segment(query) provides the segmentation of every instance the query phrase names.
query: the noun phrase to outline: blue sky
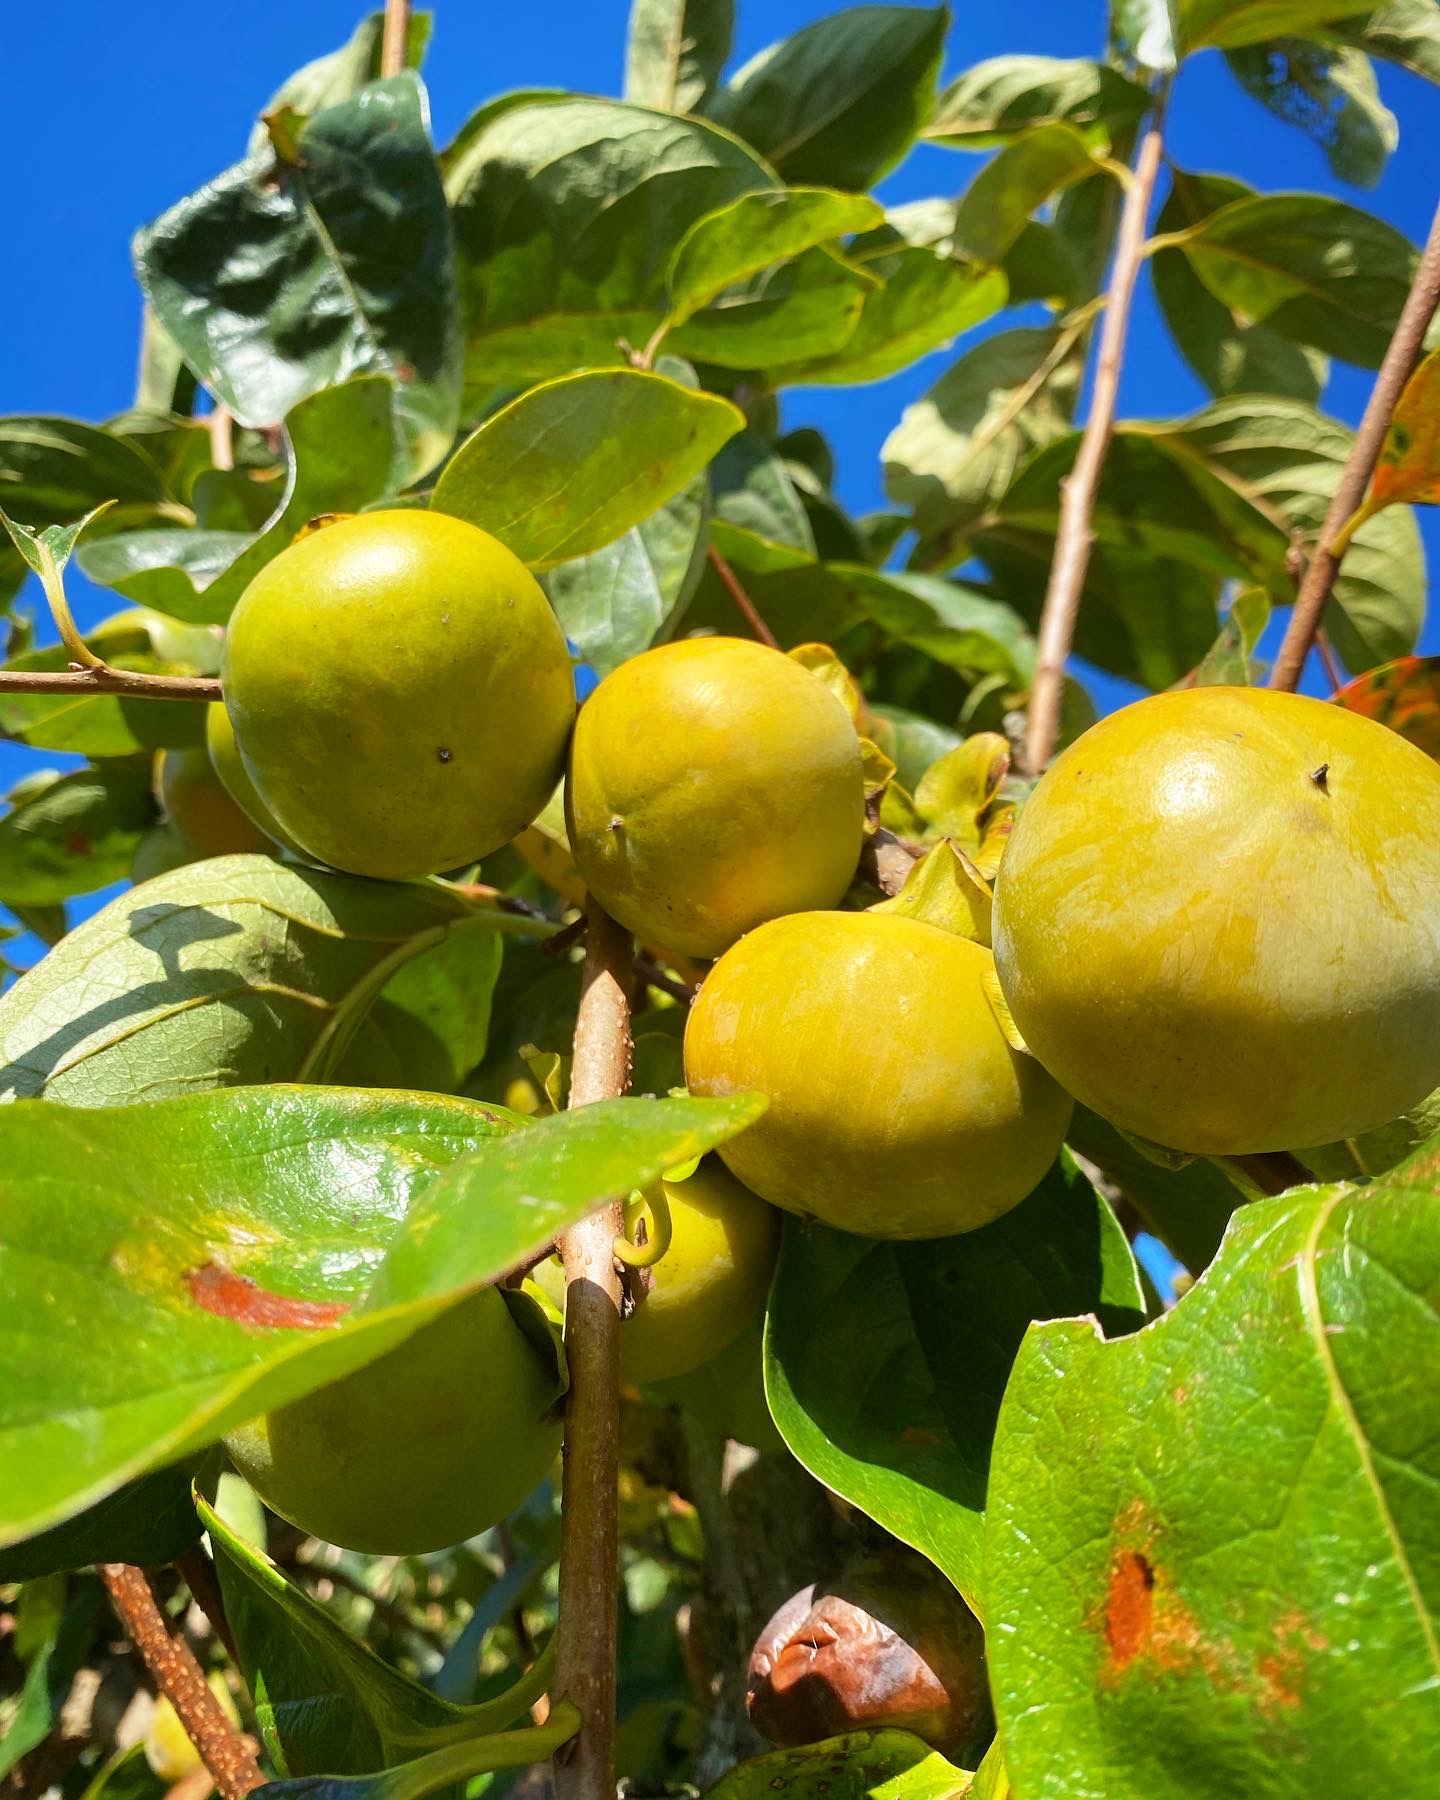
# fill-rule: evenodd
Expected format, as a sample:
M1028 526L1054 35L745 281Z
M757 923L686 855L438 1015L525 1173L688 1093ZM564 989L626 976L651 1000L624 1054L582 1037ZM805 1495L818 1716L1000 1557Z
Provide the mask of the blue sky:
M133 229L242 155L253 116L291 68L342 43L364 10L346 0L294 0L288 6L161 0L122 10L110 0L53 0L44 7L8 7L2 36L10 69L4 123L11 276L0 290L0 412L60 413L97 421L129 405L132 395L140 305L128 254ZM1401 146L1378 187L1366 194L1335 183L1318 148L1237 89L1219 56L1210 52L1187 64L1176 87L1168 131L1169 154L1183 168L1231 173L1260 188L1327 190L1374 211L1418 242L1425 235L1434 203L1440 91L1399 70L1380 67L1382 95L1400 120ZM445 142L479 103L500 91L535 85L619 93L628 0L532 0L514 8L469 0L439 0L427 69L436 141ZM943 352L890 381L863 390L797 391L785 397L786 423L819 425L838 451L840 498L857 511L883 503L877 452L898 415L946 366ZM960 5L951 33L948 73L1006 51L1096 55L1103 43L1104 7L1095 0L1032 0L1026 8L997 5ZM1203 404L1207 396L1174 352L1143 281L1122 385L1121 416L1178 416ZM916 152L879 190L891 202L960 190L980 165L975 157L927 147ZM737 60L833 9L814 0L739 0ZM1353 424L1370 389L1371 373L1336 365L1324 405ZM28 767L67 761L0 744L0 783L7 785ZM76 580L74 598L82 623L114 608L114 599ZM1440 511L1421 512L1430 560L1440 555ZM1104 683L1096 697L1108 707L1127 697L1120 684ZM1430 622L1423 647L1440 651L1440 631Z

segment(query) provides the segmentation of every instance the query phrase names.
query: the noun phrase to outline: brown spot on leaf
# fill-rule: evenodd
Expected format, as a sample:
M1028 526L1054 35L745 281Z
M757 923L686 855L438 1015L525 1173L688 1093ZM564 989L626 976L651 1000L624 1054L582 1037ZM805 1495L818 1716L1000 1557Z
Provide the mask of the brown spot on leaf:
M907 1426L899 1433L899 1441L904 1444L923 1447L938 1447L942 1441L936 1434L926 1429L914 1426Z
M88 857L91 853L92 846L88 836L78 830L69 832L65 839L65 848L68 854L74 857L83 858Z
M279 1295L262 1288L252 1279L237 1274L212 1260L184 1275L192 1300L204 1311L251 1327L319 1329L333 1325L349 1308L349 1302L317 1302Z
M1105 1634L1114 1666L1121 1669L1148 1645L1153 1617L1154 1572L1146 1557L1132 1549L1122 1549L1117 1553L1110 1575L1104 1614Z

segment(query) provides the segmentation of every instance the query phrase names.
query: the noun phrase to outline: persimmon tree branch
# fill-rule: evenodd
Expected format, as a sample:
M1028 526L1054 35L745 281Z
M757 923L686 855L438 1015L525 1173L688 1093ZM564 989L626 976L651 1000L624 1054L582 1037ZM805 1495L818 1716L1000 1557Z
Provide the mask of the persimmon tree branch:
M219 678L164 676L125 670L101 663L91 667L73 667L63 671L0 670L0 693L81 696L87 694L206 703L222 699Z
M407 63L407 50L410 15L410 0L386 0L384 18L380 70L383 79L402 73Z
M130 1564L101 1564L99 1571L119 1617L164 1697L168 1698L225 1800L240 1800L265 1782L249 1739L233 1725L210 1690L193 1652L162 1610L145 1571Z
M707 547L708 560L757 638L769 647L779 649L779 643L726 559L712 544Z
M1091 404L1074 467L1062 485L1058 534L1039 626L1036 670L1028 712L1026 754L1031 774L1039 774L1051 756L1058 734L1065 666L1073 640L1077 613L1093 542L1092 520L1099 482L1113 432L1119 382L1133 296L1144 251L1145 232L1163 149L1163 121L1167 90L1163 83L1156 91L1150 119L1140 139L1131 179L1127 187L1107 290Z
M1421 355L1427 330L1440 302L1440 212L1438 208L1408 296L1384 358L1345 467L1325 519L1314 554L1308 563L1270 678L1269 687L1294 692L1318 632L1340 568L1345 546L1334 547L1338 533L1363 503L1397 403Z
M620 1197L561 1236L560 1247L566 1278L565 1337L569 1374L564 1449L556 1695L579 1708L580 1731L555 1754L556 1800L613 1800L619 1569L618 1510L620 1280L613 1247L624 1226ZM587 905L586 959L574 1042L569 1106L576 1107L624 1094L629 1082L631 1057L630 999L631 937L591 899Z

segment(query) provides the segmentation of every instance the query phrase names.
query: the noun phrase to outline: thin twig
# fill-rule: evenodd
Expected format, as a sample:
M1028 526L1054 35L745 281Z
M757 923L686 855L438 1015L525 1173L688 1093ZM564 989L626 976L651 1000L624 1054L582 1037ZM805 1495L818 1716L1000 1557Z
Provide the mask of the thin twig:
M383 31L380 71L382 78L392 77L401 73L407 66L408 35L411 10L409 0L386 0Z
M757 638L769 647L779 649L779 643L743 587L730 564L711 543L707 548L708 559Z
M372 1610L371 1624L382 1620L395 1632L412 1636L432 1650L443 1656L447 1649L446 1641L440 1633L410 1617L398 1603L376 1593L362 1580L340 1567L297 1557L295 1567L313 1579L316 1583L327 1582L334 1588L340 1588L369 1604Z
M619 1560L618 1544L619 1348L621 1286L612 1247L624 1224L619 1199L562 1235L560 1245L566 1276L565 1340L569 1372L564 1453L556 1695L580 1708L581 1731L555 1757L556 1800L614 1800L615 1730ZM630 1075L630 937L591 899L583 986L575 1034L569 1105L573 1108L625 1093Z
M694 1000L696 990L686 982L664 970L654 958L643 952L637 952L633 959L634 970L647 985L655 988L682 1004L688 1005Z
M1328 635L1322 626L1316 633L1316 647L1333 691L1338 691L1345 683L1345 674L1336 657Z
M1392 337L1295 602L1294 608L1270 677L1270 688L1295 691L1331 594L1344 552L1335 554L1331 546L1338 533L1363 502L1398 400L1421 354L1428 328L1440 302L1440 212L1438 208L1406 302Z
M241 1666L239 1651L231 1630L221 1588L214 1566L197 1543L176 1558L174 1565L189 1591L192 1600L208 1621L213 1632L238 1670Z
M240 1800L265 1782L250 1740L232 1724L210 1689L192 1650L161 1609L146 1572L132 1564L101 1564L99 1570L116 1611L159 1688L169 1700L225 1800Z
M1126 192L1108 286L1091 404L1074 467L1062 485L1059 523L1054 554L1039 627L1036 670L1030 698L1026 744L1029 772L1039 774L1051 756L1058 733L1065 671L1093 541L1092 519L1099 482L1113 431L1118 387L1131 306L1143 252L1146 224L1161 159L1166 88L1163 84L1156 91L1150 121L1141 138L1134 168L1134 180Z
M158 676L101 665L91 668L72 667L64 671L32 671L0 670L0 693L79 696L86 693L137 698L208 703L222 698L221 682L216 678Z

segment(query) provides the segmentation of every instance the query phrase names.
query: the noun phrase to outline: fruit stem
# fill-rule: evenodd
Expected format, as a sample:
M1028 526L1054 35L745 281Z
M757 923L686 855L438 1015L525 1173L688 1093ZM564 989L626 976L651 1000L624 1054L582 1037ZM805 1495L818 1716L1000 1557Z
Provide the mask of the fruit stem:
M566 1276L565 1341L569 1373L564 1450L556 1694L580 1709L582 1728L554 1757L556 1800L613 1800L619 1571L618 1512L620 1278L612 1249L623 1228L623 1195L564 1234L559 1243ZM575 1033L569 1105L573 1108L624 1094L629 1084L631 1049L630 1011L631 939L591 898L587 903L586 957Z
M265 1782L250 1739L235 1728L210 1690L193 1651L162 1610L145 1571L127 1563L100 1564L99 1572L120 1618L162 1694L168 1698L224 1800L240 1800Z
M757 609L725 557L711 543L707 548L707 558L759 641L775 650L780 648L778 641Z
M381 78L388 78L400 74L407 66L407 50L410 15L410 0L386 0L385 6L380 71Z
M1440 302L1440 211L1438 207L1409 293L1384 358L1341 477L1298 592L1288 626L1271 672L1269 687L1295 692L1324 615L1349 539L1336 542L1342 530L1362 506L1400 396L1421 355L1428 328Z
M1274 1196L1314 1181L1314 1175L1300 1160L1288 1152L1280 1151L1216 1158L1222 1165L1226 1165L1249 1186L1258 1190L1263 1196Z
M208 703L222 699L221 682L215 678L159 676L124 670L102 664L65 671L0 670L0 693L78 695L85 693L138 698Z
M1030 774L1039 774L1051 757L1058 734L1065 671L1093 541L1092 519L1098 487L1113 431L1119 381L1133 296L1145 248L1145 230L1162 155L1164 113L1169 83L1162 80L1154 91L1151 115L1135 158L1133 178L1126 192L1107 292L1090 408L1072 473L1062 482L1059 527L1038 633L1037 660L1028 713L1026 748Z

